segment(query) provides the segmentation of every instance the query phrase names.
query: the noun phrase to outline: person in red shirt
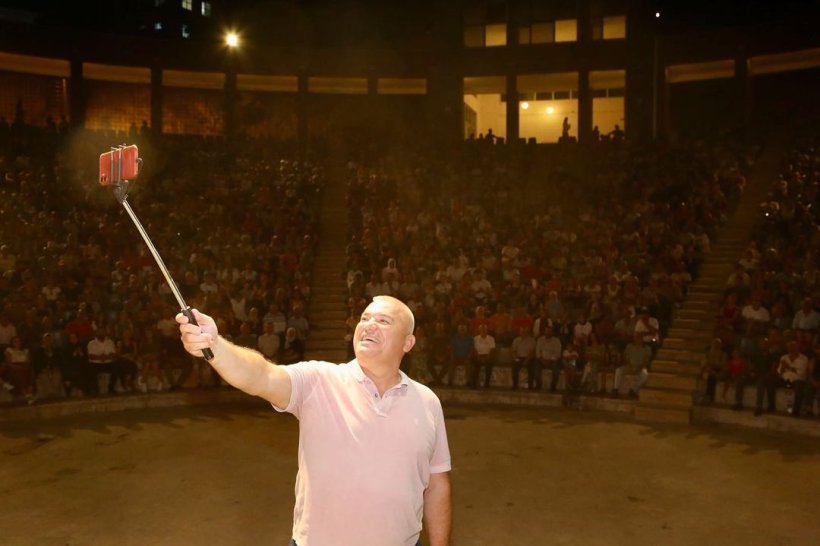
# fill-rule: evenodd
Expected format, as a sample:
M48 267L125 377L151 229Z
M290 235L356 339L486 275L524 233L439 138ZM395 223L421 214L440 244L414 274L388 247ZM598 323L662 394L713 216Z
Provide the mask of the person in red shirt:
M511 323L512 331L518 332L523 328L530 330L532 330L534 319L527 311L525 305L518 305L513 312Z
M730 387L737 384L747 368L747 363L741 353L740 348L735 348L732 352L731 358L727 361L727 369L722 396L723 400L726 401L727 393Z
M66 334L75 334L81 343L86 343L94 337L94 330L92 321L89 319L88 314L84 309L80 309L78 312L76 317L66 324L65 328Z
M513 335L512 324L512 317L508 311L505 303L498 303L496 311L489 319L490 323L490 331L499 345L507 346L511 343Z

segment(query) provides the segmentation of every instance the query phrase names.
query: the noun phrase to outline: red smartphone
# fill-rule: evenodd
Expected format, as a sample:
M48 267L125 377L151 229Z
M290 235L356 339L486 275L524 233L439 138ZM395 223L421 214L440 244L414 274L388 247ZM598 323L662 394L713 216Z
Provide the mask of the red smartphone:
M101 154L99 160L99 181L102 186L113 185L125 180L132 180L136 178L139 173L139 161L138 148L135 144L118 148L114 150Z

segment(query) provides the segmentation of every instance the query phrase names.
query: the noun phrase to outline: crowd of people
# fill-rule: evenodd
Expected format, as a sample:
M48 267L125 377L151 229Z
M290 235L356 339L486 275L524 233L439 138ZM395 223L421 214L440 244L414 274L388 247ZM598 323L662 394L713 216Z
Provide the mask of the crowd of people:
M500 146L485 140L466 143L458 157L394 155L372 165L350 164L348 176L352 236L347 250L350 327L371 297L382 294L398 296L416 313L418 342L407 363L412 372L435 383L453 383L456 368L465 367L467 385L478 387L480 371L484 370L483 386L490 386L494 365L510 365L516 389L519 370L528 369L528 388L541 389L541 369L552 370L550 388L556 391L562 374L566 389L600 391L607 385L606 373L614 375L614 394L618 396L624 374L636 375L630 395L635 395L647 377L649 363L723 219L737 201L746 183L742 172L754 158L754 149L725 142L679 146L610 144L589 148L567 146L542 156L527 153L526 148Z
M166 136L156 137L135 128L128 134L64 131L55 125L44 129L15 123L0 129L0 340L2 393L19 400L167 389L217 382L206 365L199 368L181 348L174 316L178 307L166 282L128 216L108 189L98 184L98 155L123 140L138 144L145 163L137 181L132 184L128 200L159 251L188 304L222 318L219 332L282 363L301 360L309 327L305 312L310 293L312 262L316 245L316 218L324 177L323 170L313 163L280 156L263 143L249 141L229 146L223 139Z
M351 236L347 250L348 324L352 331L363 308L377 295L393 295L405 300L416 315L418 343L405 362L410 374L428 383L490 387L500 367L510 367L513 387L622 395L625 375L634 375L627 394L635 396L649 375L650 363L716 232L746 186L743 171L752 164L756 149L730 138L720 142L636 147L624 142L549 150L470 141L446 157L431 150L392 152L368 164L350 162L347 173ZM221 318L220 333L281 363L300 361L310 327L304 311L309 300L318 206L325 174L317 164L282 157L265 145L249 141L231 147L219 139L151 135L146 127L123 134L71 131L59 123L40 130L20 123L0 126L0 299L0 376L3 388L14 400L145 391L218 384L219 379L181 350L173 317L177 306L150 253L108 189L96 183L97 156L113 142L137 142L146 163L128 198L190 305ZM715 400L718 381L736 390L735 407L742 408L744 385L757 387L756 413L774 409L774 392L783 385L794 391L792 415L802 415L820 391L818 289L817 153L814 141L794 152L761 211L758 235L727 281L726 294L704 362L707 400Z
M817 151L817 137L807 138L790 153L785 166L759 210L760 218L756 235L727 279L724 299L719 310L713 340L704 358L703 373L707 380L706 401L715 401L717 384L722 381L724 400L730 387L735 387L734 409L741 410L744 406L744 390L746 386L756 388L755 414L776 411L776 394L778 389L787 388L790 392L789 410L794 417L808 415L820 392L820 338L817 333L820 326L820 273L818 267L820 244L818 201L820 156Z

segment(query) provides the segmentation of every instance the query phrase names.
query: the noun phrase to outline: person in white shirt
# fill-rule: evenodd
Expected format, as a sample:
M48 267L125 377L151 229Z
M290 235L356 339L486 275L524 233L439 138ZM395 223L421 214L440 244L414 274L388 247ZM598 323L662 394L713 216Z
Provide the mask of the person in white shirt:
M528 370L528 389L533 390L535 383L535 379L533 376L533 362L535 358L536 341L532 334L530 328L524 327L519 328L519 334L512 342L513 363L512 368L512 373L513 389L517 389L519 382L519 372L522 367Z
M561 359L562 357L562 345L559 339L555 337L552 327L548 325L543 330L543 335L538 338L536 345L536 358L542 366L550 369L552 374L550 390L554 392L557 386L559 376L563 368ZM539 382L536 388L540 389L540 373L536 378Z
M496 346L494 337L487 333L488 329L486 324L480 324L478 328L478 334L474 338L474 346L469 385L472 388L477 388L478 384L478 379L481 367L485 367L485 374L484 387L489 389L493 365L493 352Z
M767 386L770 412L774 410L773 406L777 388L788 387L792 388L794 393L792 416L799 418L809 372L809 362L807 356L800 352L797 342L792 341L787 344L788 352L780 358L776 368L776 373L771 376ZM756 415L761 414L758 408Z
M805 297L802 303L801 309L796 312L793 318L792 325L793 329L798 330L811 332L816 331L820 328L820 314L813 307L813 303L811 297Z
M279 352L281 345L281 341L279 335L274 332L274 324L271 320L264 323L264 333L258 337L257 341L259 350L265 358L273 362L277 362Z
M89 341L87 347L87 354L89 363L96 374L108 374L108 394L114 394L114 388L119 375L115 364L117 353L115 343L108 335L108 330L106 326L102 326L97 329L95 338ZM98 387L97 383L93 382L92 387Z
M17 331L15 325L11 323L8 317L5 313L0 313L0 351L3 351L11 344L11 340L17 335Z
M748 305L744 306L741 312L741 317L748 322L769 323L771 319L769 311L764 307L761 304L760 300L754 297Z

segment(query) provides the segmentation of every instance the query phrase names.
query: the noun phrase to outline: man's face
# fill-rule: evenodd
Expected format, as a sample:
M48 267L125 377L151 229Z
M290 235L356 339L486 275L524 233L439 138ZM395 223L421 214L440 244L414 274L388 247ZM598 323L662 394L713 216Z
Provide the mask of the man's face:
M357 358L379 358L389 361L400 361L402 355L413 347L415 339L410 330L408 319L398 303L387 299L379 299L372 302L363 312L354 332L354 348Z

